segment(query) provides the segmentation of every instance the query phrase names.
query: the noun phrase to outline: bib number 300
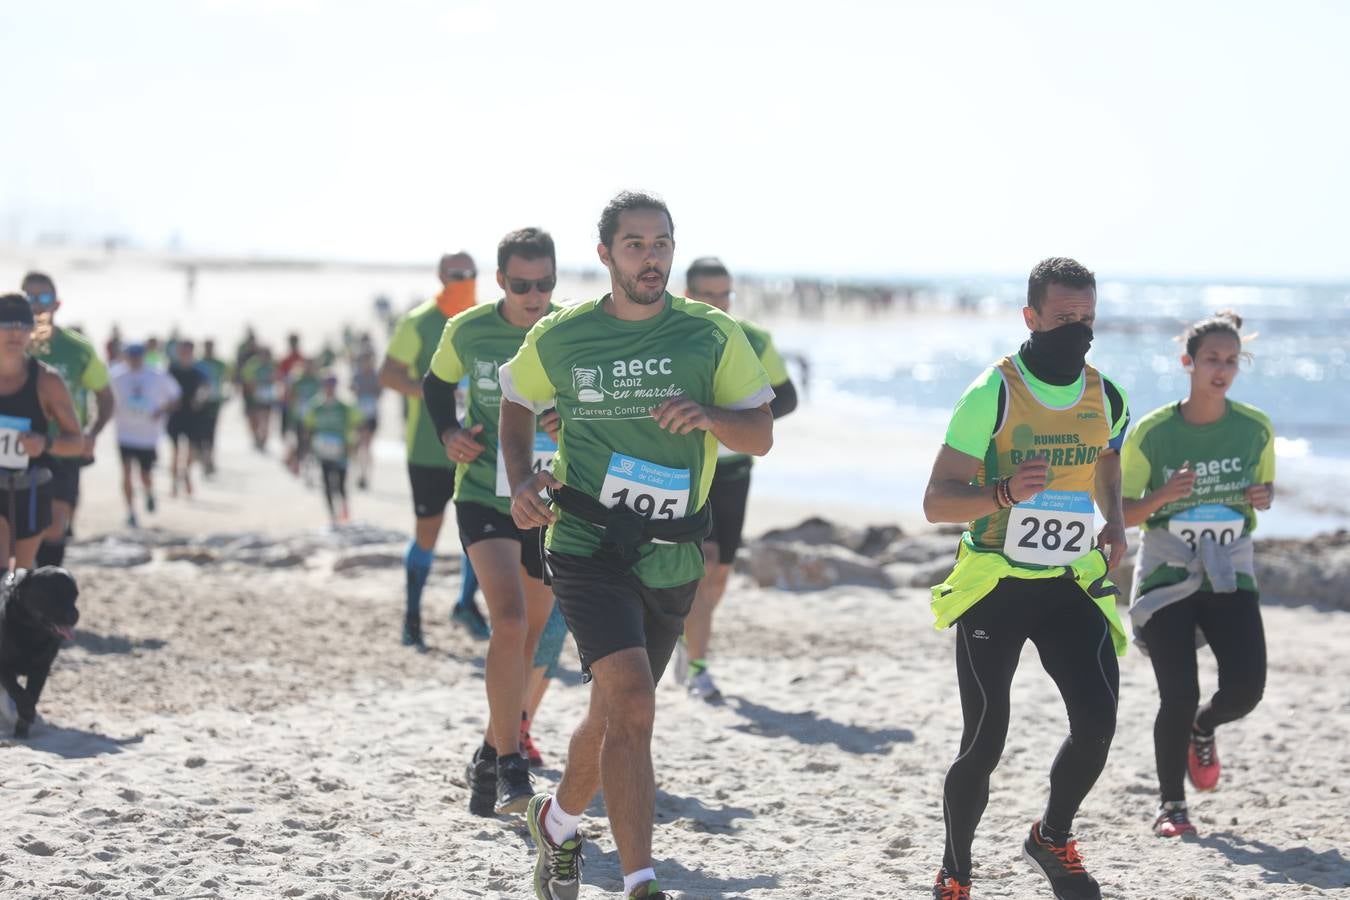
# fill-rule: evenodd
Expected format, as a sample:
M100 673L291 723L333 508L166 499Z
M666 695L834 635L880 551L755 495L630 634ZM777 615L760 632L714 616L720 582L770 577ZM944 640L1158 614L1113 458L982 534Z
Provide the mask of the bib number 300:
M671 520L685 516L689 498L691 478L689 469L670 468L615 452L612 456L602 487L600 500L606 507L625 506L648 518Z
M1043 565L1069 565L1092 549L1095 531L1095 513L1091 498L1086 492L1058 491L1044 491L1031 500L1017 504L1010 511L1003 553L1016 562Z
M1229 507L1221 504L1203 504L1171 516L1168 525L1169 531L1187 542L1194 551L1199 542L1206 538L1220 545L1230 544L1243 534L1245 523L1244 515Z

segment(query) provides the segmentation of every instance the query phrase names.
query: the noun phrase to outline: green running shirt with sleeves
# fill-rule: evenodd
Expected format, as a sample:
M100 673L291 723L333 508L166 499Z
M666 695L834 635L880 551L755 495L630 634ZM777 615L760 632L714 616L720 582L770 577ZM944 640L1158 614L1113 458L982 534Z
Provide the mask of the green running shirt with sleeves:
M1170 403L1151 412L1134 427L1122 450L1122 496L1134 500L1162 486L1187 461L1197 473L1191 496L1164 505L1143 524L1143 529L1169 528L1174 518L1202 506L1223 516L1221 507L1231 511L1233 523L1241 515L1241 535L1251 534L1256 528L1256 512L1244 495L1250 485L1274 482L1276 469L1274 431L1268 415L1253 406L1229 400L1224 414L1218 421L1203 425L1188 424L1181 414L1179 402ZM1173 567L1160 567L1141 583L1141 592L1185 580L1186 571ZM1255 585L1248 576L1238 573L1238 588L1255 591Z
M649 412L667 398L682 395L700 404L739 410L758 408L774 398L768 375L737 321L710 305L667 294L661 311L649 320L623 321L604 312L602 297L547 315L531 329L517 354L501 368L500 384L506 398L540 413L554 405L562 419L559 446L553 469L556 479L609 505L624 503L645 514L672 520L696 514L705 503L715 467L717 441L709 431L696 430L681 436L661 429ZM643 546L634 573L650 588L674 587L699 579L705 570L700 544L648 544ZM589 557L599 546L601 529L554 507L557 518L548 531L547 546L557 552Z
M420 381L428 370L433 356L437 350L447 318L441 311L434 298L417 306L398 322L387 350L388 357L406 366L410 376ZM422 397L407 397L408 411L405 435L408 462L420 466L450 469L454 465L447 457L430 416L426 412Z
M303 414L303 424L311 436L311 446L316 457L325 462L345 463L364 417L358 408L337 399L327 400L319 398L307 406Z
M769 332L762 327L744 319L735 319L743 330L750 345L766 371L770 385L776 388L791 380L784 361L775 346ZM718 457L718 466L734 470L738 469L748 476L753 457L746 454L735 453L722 449Z
M291 385L290 412L293 416L302 420L305 412L312 403L318 398L322 391L322 381L317 375L299 374L293 381Z
M207 395L207 404L220 404L224 402L225 396L225 385L228 380L229 366L222 360L214 358L197 360L196 366L206 377Z
M979 375L966 390L956 405L950 420L944 442L955 450L978 459L985 459L999 424L999 418L1006 414L1006 403L1001 407L999 402L1004 383L996 366L991 366ZM1021 361L1019 354L1014 354L1013 359L1032 393L1044 404L1053 408L1062 408L1073 404L1083 392L1083 375L1069 385L1051 385L1034 376ZM1114 381L1101 374L1107 393L1109 410L1111 415L1110 448L1120 452L1129 420L1128 397Z
M470 463L456 466L454 501L483 504L505 514L510 512L510 497L497 495L498 451L498 429L501 395L498 372L502 364L517 354L530 329L512 325L502 314L504 301L476 306L453 317L447 322L430 363L430 371L439 379L452 385L469 376L467 407L462 416L464 426L483 425L475 440L486 448ZM560 309L557 304L551 304L547 315Z
M79 422L82 427L88 424L90 395L108 387L110 383L108 370L98 355L94 345L79 333L53 326L51 336L44 347L33 346L32 356L56 369L69 389ZM59 435L59 424L53 419L49 424L49 432L53 438Z

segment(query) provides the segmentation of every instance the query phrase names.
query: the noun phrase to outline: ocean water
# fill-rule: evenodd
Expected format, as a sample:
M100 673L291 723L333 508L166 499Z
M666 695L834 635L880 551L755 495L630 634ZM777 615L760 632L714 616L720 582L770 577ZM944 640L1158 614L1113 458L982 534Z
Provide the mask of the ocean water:
M1092 363L1126 388L1135 417L1184 395L1188 382L1178 360L1182 347L1175 338L1190 321L1229 307L1242 314L1252 359L1230 394L1270 414L1277 433L1279 495L1274 509L1260 520L1264 534L1302 534L1350 525L1350 384L1350 286L1242 286L1116 282L1101 284ZM802 416L829 416L837 409L860 421L898 421L915 430L931 429L935 453L954 402L982 368L1015 349L1026 337L1020 314L1026 283L1012 280L947 280L923 285L907 303L902 294L889 310L870 315L855 304L824 303L809 317L790 301L762 296L765 286L745 280L740 311L770 327L781 350L808 362L811 376ZM400 310L435 293L434 268L239 265L200 268L190 294L183 269L161 259L0 247L0 283L16 285L27 268L44 268L56 276L63 301L60 322L80 325L100 346L115 324L128 341L177 332L195 339L214 335L227 355L248 324L276 348L295 329L308 350L338 339L345 324L372 332L381 347L385 331L372 315L372 298L385 293ZM898 467L870 462L885 457L885 448L850 448L860 462L844 466L773 453L757 468L757 490L819 502L824 510L836 499L876 509L878 522L919 509L930 458ZM596 297L608 284L563 273L556 298L563 301ZM399 435L392 428L381 435L378 451L393 458L401 454ZM480 285L480 301L498 295L486 277Z
M1095 337L1089 360L1127 391L1134 418L1185 396L1189 381L1178 360L1184 348L1178 338L1187 324L1217 310L1231 308L1243 316L1244 349L1251 354L1229 395L1267 411L1276 430L1281 501L1263 521L1263 532L1288 534L1350 526L1349 503L1338 499L1350 479L1350 287L1242 287L1113 283L1101 285ZM776 316L762 308L759 316L771 324L777 345L791 357L809 360L812 404L837 404L855 414L870 414L933 430L935 451L955 402L982 369L1018 347L1027 336L1021 315L1025 286L1010 283L978 285L952 283L938 286L925 302L877 315ZM963 293L974 300L963 313L951 299Z

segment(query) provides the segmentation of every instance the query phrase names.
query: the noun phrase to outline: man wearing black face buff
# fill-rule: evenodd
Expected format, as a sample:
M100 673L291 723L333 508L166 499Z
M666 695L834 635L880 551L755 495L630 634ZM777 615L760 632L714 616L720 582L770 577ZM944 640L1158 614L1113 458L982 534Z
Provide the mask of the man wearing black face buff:
M1118 592L1105 576L1125 551L1119 454L1129 417L1125 393L1084 361L1092 341L1096 299L1094 274L1072 259L1052 258L1040 262L1030 274L1024 320L1032 333L1019 351L983 372L959 400L925 492L925 513L930 522L968 522L952 573L931 592L937 628L956 625L957 678L964 724L959 753L948 772L944 787L945 852L933 893L935 900L969 900L972 840L988 800L990 777L1001 755L1010 719L1010 686L1023 645L1030 639L1064 699L1071 729L1050 770L1050 793L1044 816L1031 826L1023 854L1046 879L1059 900L1099 900L1098 884L1086 871L1071 832L1073 817L1104 767L1115 727L1119 672L1116 658L1128 644L1114 604ZM1106 520L1099 533L1094 525L1096 509Z

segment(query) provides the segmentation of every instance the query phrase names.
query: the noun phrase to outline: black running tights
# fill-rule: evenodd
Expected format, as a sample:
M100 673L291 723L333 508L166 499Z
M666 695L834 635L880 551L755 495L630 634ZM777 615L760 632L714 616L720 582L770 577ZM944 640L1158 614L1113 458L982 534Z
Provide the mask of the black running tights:
M1079 807L1103 769L1115 731L1119 670L1107 619L1089 596L1070 579L1006 579L957 621L956 660L964 726L959 754L949 769L944 785L945 865L949 874L964 880L971 876L971 843L988 801L990 777L1002 754L1010 720L1010 687L1024 643L1030 639L1038 650L1043 668L1053 678L1066 705L1070 730L1050 769L1050 795L1043 821L1056 830L1068 832Z
M1266 674L1266 645L1257 594L1248 590L1229 593L1197 592L1154 613L1142 630L1159 689L1161 703L1154 725L1155 755L1162 802L1184 801L1188 746L1193 722L1204 732L1212 732L1217 726L1237 720L1252 711L1262 698ZM1197 663L1196 628L1202 631L1217 660L1218 686L1210 701L1201 707Z

